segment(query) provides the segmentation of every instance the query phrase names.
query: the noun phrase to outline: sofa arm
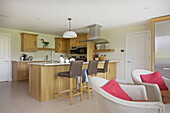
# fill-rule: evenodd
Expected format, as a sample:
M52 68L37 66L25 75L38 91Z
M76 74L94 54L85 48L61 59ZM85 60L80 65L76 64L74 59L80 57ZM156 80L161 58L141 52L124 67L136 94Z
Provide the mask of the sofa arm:
M147 96L145 87L142 85L124 85L120 84L121 88L133 99L131 100L147 100Z
M170 79L163 77L162 77L165 83L168 88L169 91L170 89Z

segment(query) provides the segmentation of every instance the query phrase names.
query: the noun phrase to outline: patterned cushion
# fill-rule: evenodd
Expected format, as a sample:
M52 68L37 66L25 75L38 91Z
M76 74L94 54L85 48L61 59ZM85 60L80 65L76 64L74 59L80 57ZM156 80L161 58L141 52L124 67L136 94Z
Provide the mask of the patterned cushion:
M113 78L112 80L108 82L108 83L101 87L101 88L110 94L118 98L125 100L131 101L132 99L132 98L128 96L128 95L120 86Z
M141 78L143 82L147 83L151 83L156 84L159 86L160 90L168 90L168 89L164 82L162 78L162 76L158 70L157 72L145 75L140 75Z

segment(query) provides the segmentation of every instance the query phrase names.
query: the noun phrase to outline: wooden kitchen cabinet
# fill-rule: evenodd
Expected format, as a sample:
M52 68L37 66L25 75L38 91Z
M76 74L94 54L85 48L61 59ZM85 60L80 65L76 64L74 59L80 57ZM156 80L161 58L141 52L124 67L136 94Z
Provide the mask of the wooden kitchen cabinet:
M29 79L29 63L40 63L45 61L12 61L12 81L16 81L27 80Z
M62 53L69 53L70 47L70 39L60 38L55 38L55 52Z
M77 38L71 38L70 41L70 47L74 47L83 46L87 46L87 42L78 42L81 41L89 39L88 37L90 36L87 34L77 34Z
M21 61L16 62L18 61L13 61L12 64L12 80L14 81L27 80L29 77L29 67L28 62L23 62L25 61L21 62L23 61L19 62Z
M21 51L26 52L36 52L37 50L37 38L38 34L23 33L21 33Z

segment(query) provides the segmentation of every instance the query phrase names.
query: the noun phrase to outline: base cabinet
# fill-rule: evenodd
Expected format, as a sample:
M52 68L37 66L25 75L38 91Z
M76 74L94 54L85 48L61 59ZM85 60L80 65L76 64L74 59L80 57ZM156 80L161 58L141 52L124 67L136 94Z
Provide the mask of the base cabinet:
M38 62L44 62L42 61L12 61L12 81L16 81L27 80L29 79L29 63Z
M23 80L27 80L29 75L29 71L28 62L14 62L16 61L12 62L12 80L15 81Z

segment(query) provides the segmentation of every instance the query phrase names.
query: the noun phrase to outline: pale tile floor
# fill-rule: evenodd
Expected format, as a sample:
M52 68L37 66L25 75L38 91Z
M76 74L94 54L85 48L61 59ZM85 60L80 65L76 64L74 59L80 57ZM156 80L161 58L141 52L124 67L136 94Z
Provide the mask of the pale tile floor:
M73 100L73 105L70 106L69 103L69 99L66 99L61 97L61 101L59 102L55 99L45 102L40 102L29 96L28 91L28 82L22 81L20 82L8 82L0 83L0 113L100 113L100 111L94 96L92 93L91 98L91 100L87 99L87 95L86 94L82 95L84 96L82 102L79 101L79 97L74 97Z
M101 113L98 106L94 96L92 93L90 101L87 99L87 95L85 93L82 102L79 101L79 97L74 97L73 100L73 105L70 106L69 104L69 100L64 98L61 98L61 101L59 102L55 99L45 102L40 102L29 96L28 91L28 82L23 81L19 82L8 82L0 83L0 113ZM170 104L166 104L166 113L170 113Z

